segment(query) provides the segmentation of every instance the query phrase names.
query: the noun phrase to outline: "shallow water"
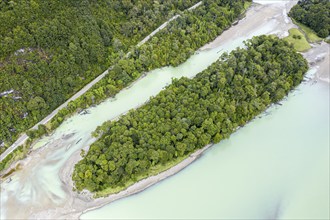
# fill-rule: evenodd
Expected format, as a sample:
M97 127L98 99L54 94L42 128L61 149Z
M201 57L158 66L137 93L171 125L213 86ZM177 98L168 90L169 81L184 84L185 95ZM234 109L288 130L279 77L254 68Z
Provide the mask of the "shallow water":
M206 219L329 219L329 213L329 112L329 86L321 83L314 84L308 83L300 86L284 101L282 106L273 106L260 118L255 119L246 126L240 129L227 140L215 145L210 149L197 161L176 175L139 194L115 202L97 210L89 212L80 217L84 219Z

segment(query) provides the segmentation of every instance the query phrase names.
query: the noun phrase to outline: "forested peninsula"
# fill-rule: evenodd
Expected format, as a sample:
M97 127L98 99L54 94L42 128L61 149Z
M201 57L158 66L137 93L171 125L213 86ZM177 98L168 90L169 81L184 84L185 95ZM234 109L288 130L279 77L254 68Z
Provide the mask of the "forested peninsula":
M273 36L259 36L245 42L245 48L239 48L228 54L224 53L218 61L192 79L184 78L178 79L140 108L131 111L117 120L104 123L94 134L100 137L95 143L91 145L87 154L82 151L83 159L76 164L72 178L78 191L86 189L92 192L111 192L109 189L118 187L125 188L128 184L150 175L150 171L156 167L163 167L175 160L181 160L200 148L212 143L217 143L226 138L239 127L244 125L266 109L271 104L279 101L301 82L308 67L306 60L285 41Z
M290 10L289 15L291 17L295 20L307 26L316 32L318 36L324 38L330 35L330 1L328 0L301 0Z
M31 127L47 115L71 96L124 55L130 47L136 44L161 24L174 15L198 2L197 0L177 1L173 0L161 1L146 0L140 1L120 0L94 1L69 1L37 0L25 1L21 0L11 1L0 1L0 113L0 153L11 143L16 139L18 134Z
M18 134L31 127L71 96L85 84L93 79L110 65L115 65L109 70L109 74L85 94L78 99L72 102L55 116L48 127L42 126L36 131L31 131L27 133L32 138L40 136L57 127L69 115L80 110L99 103L109 97L113 96L147 71L167 65L177 65L184 61L197 49L206 43L212 40L239 18L251 1L219 1L204 0L201 6L192 11L182 13L181 12L199 1L151 1L109 1L99 2L79 1L61 2L35 1L18 3L5 1L0 3L1 32L0 71L0 81L1 95L0 143L6 145L0 148L1 153L16 139ZM173 21L162 31L145 44L140 47L132 49L130 55L126 57L125 53L135 44L175 13L180 13L180 17Z

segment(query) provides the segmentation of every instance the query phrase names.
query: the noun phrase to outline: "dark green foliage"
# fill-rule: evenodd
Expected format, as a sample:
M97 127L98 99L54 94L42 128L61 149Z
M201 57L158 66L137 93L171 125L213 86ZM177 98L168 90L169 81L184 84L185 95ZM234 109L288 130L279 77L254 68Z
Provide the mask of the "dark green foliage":
M52 119L52 128L57 127L63 120L66 116L74 112L78 109L83 109L100 102L109 97L113 96L119 91L141 76L142 73L149 71L153 69L169 65L176 66L183 62L193 54L195 50L199 48L219 35L235 21L241 14L244 10L244 1L230 1L227 3L221 0L204 0L203 5L189 12L186 12L178 18L170 23L167 27L154 36L150 41L140 47L133 49L130 56L122 59L114 65L113 69L109 71L108 75L82 96L73 102L69 107L62 110Z
M18 134L33 126L76 92L126 53L128 49L146 36L166 20L178 12L187 8L198 2L197 0L178 1L128 0L82 1L32 0L28 1L22 0L8 1L0 1L0 93L13 90L12 94L0 95L0 142L4 141L8 145L16 139ZM6 149L2 147L0 152Z
M309 27L314 30L317 34L319 36L323 38L327 37L330 33L330 1L328 0L300 0L297 5L296 5L290 10L289 15L291 17L297 21Z
M106 122L94 133L102 136L90 148L86 156L76 164L73 175L73 179L78 190L87 189L93 192L103 190L110 187L123 186L127 181L134 180L139 176L148 173L152 167L161 164L166 164L181 156L188 155L210 143L216 143L230 135L237 127L242 126L266 109L270 104L278 102L293 88L301 82L308 66L304 58L293 49L287 42L271 36L259 36L246 42L246 49L237 49L228 54L224 54L221 59L192 79L184 78L173 80L173 83L143 106L121 117L118 121Z
M301 39L303 38L299 35L293 35L293 38L296 39Z

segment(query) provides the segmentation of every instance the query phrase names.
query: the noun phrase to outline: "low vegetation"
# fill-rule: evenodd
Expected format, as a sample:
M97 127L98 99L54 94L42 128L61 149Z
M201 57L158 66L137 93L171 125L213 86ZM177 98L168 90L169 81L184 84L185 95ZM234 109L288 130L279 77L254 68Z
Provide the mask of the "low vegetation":
M90 148L86 155L75 166L72 178L75 183L77 190L87 189L93 192L98 192L105 195L101 192L110 192L117 190L137 181L142 177L153 175L152 171L156 166L158 172L167 169L169 164L179 160L210 143L217 143L226 138L240 126L244 125L266 109L271 104L279 101L301 82L308 67L306 60L287 42L272 36L259 36L247 41L245 49L236 49L229 54L225 54L216 62L192 79L185 78L175 79L173 83L142 107L132 110L117 121L110 121L105 123L94 132L99 138Z
M29 150L29 144L22 146L20 146L17 148L10 154L0 162L0 171L2 171L8 168L13 162L23 159L25 157Z
M311 48L310 44L308 42L305 37L305 36L299 29L293 28L289 30L289 36L283 39L292 44L297 51L302 52L306 51Z
M307 39L308 42L313 43L321 42L324 39L319 37L318 37L316 33L311 29L305 25L296 21L293 20L294 23L298 26L299 26L300 29L304 34Z

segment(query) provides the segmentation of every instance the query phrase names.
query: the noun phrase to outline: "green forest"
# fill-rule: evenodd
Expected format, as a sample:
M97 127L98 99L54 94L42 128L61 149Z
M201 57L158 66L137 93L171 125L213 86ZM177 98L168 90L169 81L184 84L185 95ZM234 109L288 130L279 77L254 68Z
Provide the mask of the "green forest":
M202 6L190 11L183 13L180 17L173 21L164 29L155 35L151 40L139 47L134 47L128 57L124 57L114 64L112 69L109 70L109 74L96 84L92 88L79 98L69 103L68 107L61 110L51 121L51 131L61 124L63 120L71 114L99 103L103 101L107 98L116 95L121 89L126 87L144 73L153 69L169 65L176 66L188 59L197 49L215 38L232 25L232 23L240 17L251 1L222 1L204 0ZM45 129L29 132L32 136L40 136Z
M122 1L116 0L97 1L79 0L66 1L46 0L17 0L13 1L3 0L0 4L0 111L0 144L10 145L16 139L18 134L31 127L61 104L86 84L113 64L125 54L129 49L172 16L190 7L199 1L195 0L178 1L174 0L161 1L145 0L126 0ZM2 147L0 153L6 148Z
M142 176L150 175L150 171L156 166L165 166L178 158L186 156L210 143L217 143L226 138L239 127L244 125L266 109L270 104L278 102L303 80L303 76L309 67L301 54L297 53L291 45L285 41L273 36L259 36L245 42L245 49L238 48L229 54L224 53L218 61L192 79L184 78L176 79L156 96L150 99L148 103L137 109L131 111L116 121L110 121L105 123L95 131L94 135L98 135L99 139L91 145L87 154L82 152L83 159L76 164L72 177L77 190L87 189L93 192L98 192L109 188L122 187L128 182L136 181Z
M207 0L203 1L203 5L192 11L184 13L180 12L199 1L174 1L104 1L100 2L78 1L63 2L33 1L22 1L21 3L1 1L0 19L4 21L0 25L1 32L0 81L1 94L0 101L1 114L0 123L0 145L2 141L7 145L1 148L0 152L4 151L17 137L17 135L31 127L108 67L115 64L108 75L84 95L59 112L50 125L51 130L57 127L69 114L98 103L115 94L135 80L144 72L156 68L169 65L177 65L185 60L198 48L213 39L232 24L241 14L249 1L235 0L236 1ZM134 48L135 44L175 13L182 13L181 17L174 21L164 30L144 45L138 48ZM47 132L44 126L40 126L39 130L27 132L32 138L39 136ZM132 51L129 57L124 56L127 51Z
M307 26L316 32L319 37L325 38L325 37L329 36L330 32L330 1L328 0L301 0L290 10L289 15L291 17L295 20Z

